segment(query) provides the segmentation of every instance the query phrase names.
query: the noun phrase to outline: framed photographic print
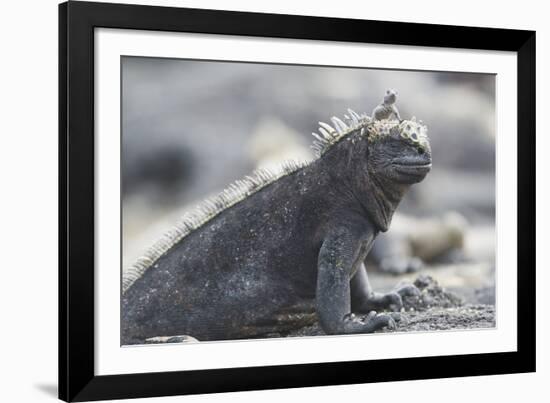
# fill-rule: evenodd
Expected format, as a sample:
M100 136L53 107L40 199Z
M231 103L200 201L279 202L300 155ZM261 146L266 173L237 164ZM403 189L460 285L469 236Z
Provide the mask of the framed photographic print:
M59 6L60 86L59 398L77 401L525 372L535 371L535 32L527 31L70 1Z

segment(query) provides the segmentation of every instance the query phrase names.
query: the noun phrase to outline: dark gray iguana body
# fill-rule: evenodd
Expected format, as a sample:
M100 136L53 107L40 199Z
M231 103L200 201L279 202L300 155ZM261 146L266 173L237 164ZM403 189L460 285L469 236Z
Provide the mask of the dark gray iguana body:
M366 333L393 324L392 316L373 313L374 309L401 309L400 293L380 294L372 292L363 262L379 232L387 230L394 211L410 185L423 179L431 167L431 154L425 127L415 121L375 121L350 111L349 127L337 118L333 119L335 128L322 123L316 146L318 158L303 167L291 167L277 179L259 186L250 185L245 198L220 211L214 204L223 204L223 199L211 202L212 216L184 235L146 260L150 266L127 284L122 300L122 344L144 343L146 339L161 336L189 335L201 341L257 337L274 332L283 333L318 318L324 331L329 334ZM401 292L415 292L410 287Z

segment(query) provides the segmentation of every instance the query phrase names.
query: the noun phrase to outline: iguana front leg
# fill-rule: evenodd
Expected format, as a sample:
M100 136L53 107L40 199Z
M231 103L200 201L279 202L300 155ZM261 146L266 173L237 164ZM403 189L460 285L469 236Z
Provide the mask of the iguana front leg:
M367 313L373 310L389 309L393 311L398 311L403 307L402 296L417 296L421 294L418 288L411 284L402 286L389 293L382 293L374 292L369 282L365 266L362 262L360 266L351 280L351 291L352 311L359 313Z
M362 242L360 237L345 229L341 229L336 231L324 241L319 254L316 296L316 307L321 326L327 334L369 333L387 326L394 328L396 324L390 315L378 315L374 312L370 312L366 315L356 316L351 312L351 299L350 280L355 267L365 258L361 250Z

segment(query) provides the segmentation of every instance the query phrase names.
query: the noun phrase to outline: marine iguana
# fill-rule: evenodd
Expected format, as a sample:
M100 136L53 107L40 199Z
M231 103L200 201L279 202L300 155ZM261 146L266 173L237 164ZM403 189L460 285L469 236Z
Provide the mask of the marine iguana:
M249 338L292 329L318 319L326 334L369 333L386 326L396 327L391 314L378 314L374 311L388 308L397 312L402 306L402 295L419 292L412 284L387 294L376 293L371 288L363 262L379 232L387 231L394 212L410 185L422 181L431 168L431 154L426 127L415 120L375 120L348 110L347 123L336 117L332 118L333 126L321 122L313 146L317 158L308 163L285 163L280 173L260 170L230 186L219 195L206 201L179 223L124 273L121 307L121 345L141 344L152 338L188 335L201 341Z
M399 112L395 104L397 95L397 91L393 89L388 89L383 99L382 103L375 108L372 113L372 118L375 120L381 120L395 118L399 121L402 120L400 116Z

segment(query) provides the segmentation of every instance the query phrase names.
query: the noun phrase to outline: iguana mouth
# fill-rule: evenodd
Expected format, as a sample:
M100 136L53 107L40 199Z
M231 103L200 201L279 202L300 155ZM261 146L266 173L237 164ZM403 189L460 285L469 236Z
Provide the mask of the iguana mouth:
M426 154L421 154L414 156L401 156L392 160L391 163L397 170L407 170L405 171L414 170L424 170L429 171L432 166L432 161L430 156Z
M392 161L394 171L404 177L407 182L413 183L421 181L428 173L431 170L432 166L431 158L427 157L406 157L404 158L398 158Z
M393 163L394 166L399 169L403 169L407 170L414 169L427 169L427 170L431 169L432 165L432 163Z
M394 164L394 169L406 182L411 183L416 183L422 181L431 169L432 165L431 163L426 163L422 164L416 163L410 163L406 164Z

